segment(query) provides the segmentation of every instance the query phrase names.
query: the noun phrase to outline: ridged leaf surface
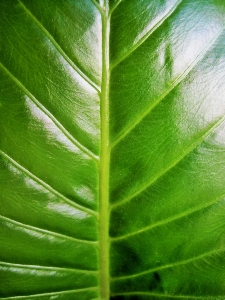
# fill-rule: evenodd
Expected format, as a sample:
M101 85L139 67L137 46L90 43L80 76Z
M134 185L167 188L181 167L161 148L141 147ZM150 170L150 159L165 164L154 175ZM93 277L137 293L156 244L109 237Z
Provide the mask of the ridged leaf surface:
M187 299L222 300L225 296L225 88L225 2L221 0L49 0L0 0L0 25L1 29L0 50L0 227L0 299L59 300L128 300Z

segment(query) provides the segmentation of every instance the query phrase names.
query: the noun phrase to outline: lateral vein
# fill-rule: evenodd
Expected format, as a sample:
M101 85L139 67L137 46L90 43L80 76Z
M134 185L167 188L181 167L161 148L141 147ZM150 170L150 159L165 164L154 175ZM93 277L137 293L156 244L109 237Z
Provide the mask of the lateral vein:
M141 113L139 117L128 127L122 132L120 134L111 144L111 148L113 148L131 132L148 114L150 114L153 109L168 95L181 83L194 68L205 56L209 51L224 31L224 27L223 29L218 32L218 33L210 42L200 53L188 67L184 71L161 95L145 110Z
M11 72L1 63L0 64L1 67L6 73L17 85L30 99L33 103L35 103L40 110L52 120L52 121L63 134L79 149L97 162L98 162L99 158L92 152L84 146L71 135L63 126L51 113L51 112L46 109L46 107L41 104L35 97Z
M113 204L111 204L111 210L115 209L115 208L128 202L132 199L140 194L145 190L155 183L158 180L165 174L173 168L185 157L204 141L205 138L215 129L220 125L221 125L225 118L225 115L218 119L206 129L204 131L202 135L184 151L181 156L179 156L170 164L155 176L143 185L135 192L130 195L124 199L117 202Z
M81 243L95 245L97 246L97 243L98 242L79 239L66 235L51 231L33 226L19 222L7 217L0 215L0 219L4 220L5 222L9 222L17 226L28 229L28 230L33 231L40 232L38 233L50 236L54 236L58 238L71 240L77 242L77 243Z
M161 226L163 226L169 223L180 219L204 209L213 205L225 199L225 194L223 194L223 195L213 200L205 205L201 205L187 210L182 213L175 215L169 218L167 218L161 221L159 221L155 223L145 227L138 230L121 236L115 237L111 237L111 242L115 242L132 237L136 235L138 235L142 233L153 229L154 228Z
M126 292L116 293L112 293L112 297L113 296L125 295L123 296L141 295L139 296L143 295L157 297L169 298L180 299L197 300L197 299L210 300L224 300L224 296L215 296L217 297L209 296L201 296L185 295L181 295L163 294L147 292L135 291L133 292Z
M117 281L124 280L132 278L135 278L144 275L154 272L169 268L176 267L182 265L188 264L214 254L216 254L225 251L225 248L218 248L220 249L209 251L207 252L192 258L177 262L173 263L167 264L153 268L146 270L142 272L137 273L130 275L123 276L117 277L113 277L112 276L111 281Z
M8 268L16 268L27 269L31 269L33 272L34 268L35 270L56 271L74 272L77 273L91 273L95 274L99 271L95 270L87 270L70 268L60 267L47 266L33 265L16 264L14 263L4 262L0 261L0 268L1 266L5 267L4 266ZM1 297L0 299L2 299Z
M96 0L91 0L93 4L94 4L101 14L103 14L103 10L101 6L98 4Z
M123 0L118 0L111 9L110 11L110 15L112 15L112 14L116 8L120 5L122 1L125 1Z
M98 214L95 212L70 200L70 199L66 197L62 194L57 191L52 187L25 168L13 159L7 154L1 150L0 149L0 154L9 161L18 169L27 176L31 178L39 184L44 188L55 195L57 197L58 197L73 207L88 214L95 216L97 218L98 218Z
M76 293L80 292L85 291L97 290L97 287L86 287L88 288L76 289L63 291L59 292L43 293L39 294L35 294L24 296L18 296L8 297L0 298L2 300L12 300L28 299L28 300L32 297L33 298L40 297L51 296L58 295L62 295L72 293Z
M140 46L153 34L153 32L157 30L173 13L182 2L184 0L178 0L175 4L162 18L159 22L158 22L135 44L123 55L117 59L114 63L111 64L110 70L114 69L114 68L129 56ZM122 2L121 0L120 4Z
M60 46L49 32L43 25L31 12L25 5L21 0L18 0L18 1L23 8L24 10L38 26L42 31L48 38L50 40L57 50L68 63L84 80L88 83L98 92L100 91L99 87L86 75L78 68L75 64L66 54L62 49Z

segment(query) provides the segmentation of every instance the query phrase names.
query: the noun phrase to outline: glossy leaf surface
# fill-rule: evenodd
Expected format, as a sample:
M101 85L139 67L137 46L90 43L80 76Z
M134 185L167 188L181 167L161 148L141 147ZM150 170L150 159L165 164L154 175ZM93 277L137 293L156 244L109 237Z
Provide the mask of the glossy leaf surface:
M103 1L79 0L1 0L0 5L1 36L0 153L0 299L59 300L102 300L189 299L222 300L225 296L225 112L225 4L223 0L107 0Z

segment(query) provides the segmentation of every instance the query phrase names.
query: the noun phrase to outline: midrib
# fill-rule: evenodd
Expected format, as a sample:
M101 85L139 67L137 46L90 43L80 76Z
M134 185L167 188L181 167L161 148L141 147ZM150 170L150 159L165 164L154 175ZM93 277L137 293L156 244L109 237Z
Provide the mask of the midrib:
M100 153L99 176L99 246L100 280L100 296L101 300L108 300L110 296L109 277L109 206L109 169L110 159L109 136L109 18L108 13L109 9L108 4L108 0L104 0L104 11L102 14L102 75L101 98L101 149Z

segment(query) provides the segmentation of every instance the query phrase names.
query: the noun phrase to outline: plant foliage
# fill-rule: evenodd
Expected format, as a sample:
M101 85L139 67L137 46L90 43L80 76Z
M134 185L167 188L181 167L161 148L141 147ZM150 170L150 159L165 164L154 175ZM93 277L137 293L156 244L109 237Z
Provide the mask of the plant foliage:
M225 0L72 0L0 0L1 42L0 154L0 299L59 300L128 300L187 299L222 300L225 296L225 70Z

